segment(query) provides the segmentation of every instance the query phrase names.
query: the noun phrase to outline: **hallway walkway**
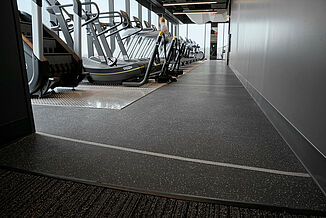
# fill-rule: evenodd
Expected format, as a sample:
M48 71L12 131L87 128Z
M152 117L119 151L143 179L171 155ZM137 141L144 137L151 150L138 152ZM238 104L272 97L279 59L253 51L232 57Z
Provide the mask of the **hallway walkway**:
M71 179L90 182L94 184L123 187L128 189L208 198L302 209L326 210L326 199L304 168L258 107L233 73L222 61L207 61L185 75L176 83L170 84L159 89L121 110L96 109L72 107L40 106L33 106L35 122L38 133L0 150L0 165Z

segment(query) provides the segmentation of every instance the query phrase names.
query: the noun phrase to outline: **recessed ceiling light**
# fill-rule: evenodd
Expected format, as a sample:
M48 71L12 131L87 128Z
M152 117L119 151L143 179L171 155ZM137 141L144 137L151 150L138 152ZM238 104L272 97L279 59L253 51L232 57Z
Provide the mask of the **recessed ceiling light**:
M193 2L177 3L166 3L162 5L167 7L170 6L176 6L191 5L199 5L210 4L214 4L217 2L213 2L212 1L208 2Z
M215 13L215 14L217 13L213 11L207 12L209 11L195 11L197 12L194 11L192 12L176 12L172 14L176 15L180 15L191 14L208 14Z
M205 9L201 10L187 10L181 11L186 13L191 12L214 12L214 10L212 9Z

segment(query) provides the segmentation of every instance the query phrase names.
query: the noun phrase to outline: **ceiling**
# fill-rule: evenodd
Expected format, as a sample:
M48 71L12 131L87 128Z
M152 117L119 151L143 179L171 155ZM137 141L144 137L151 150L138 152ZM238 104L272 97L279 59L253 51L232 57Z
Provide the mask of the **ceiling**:
M136 0L141 4L146 7L159 14L163 14L169 20L174 23L181 23L185 24L196 23L200 24L210 22L225 22L228 20L227 11L229 3L229 0ZM183 5L174 5L182 3L187 3ZM167 5L165 4L175 4L173 5Z
M216 14L219 18L216 22L222 22L221 18L218 14L223 14L227 11L228 5L228 0L193 0L189 1L183 0L162 0L160 1L163 5L168 4L187 3L187 5L163 6L172 13L183 23L204 23L215 20L213 19ZM203 2L216 2L212 4L203 4ZM186 14L177 14L179 13L188 13ZM212 17L212 20L209 19ZM215 19L216 21L216 16Z

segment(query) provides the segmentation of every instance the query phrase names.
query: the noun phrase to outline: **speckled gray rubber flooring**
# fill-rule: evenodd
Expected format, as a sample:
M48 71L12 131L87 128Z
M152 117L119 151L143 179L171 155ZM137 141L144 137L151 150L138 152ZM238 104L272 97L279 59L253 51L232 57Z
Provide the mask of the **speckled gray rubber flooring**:
M230 69L225 66L224 62L207 61L183 76L177 82L161 88L121 110L109 110L78 108L38 106L33 107L37 131L70 138L106 144L125 148L189 158L233 164L297 173L306 173L304 168L246 91ZM305 209L326 210L326 198L311 178L281 175L177 160L95 146L87 144L62 140L36 134L5 148L0 151L0 165L8 166L46 174L90 181L99 184L106 184L139 189L156 192L164 192L244 202Z

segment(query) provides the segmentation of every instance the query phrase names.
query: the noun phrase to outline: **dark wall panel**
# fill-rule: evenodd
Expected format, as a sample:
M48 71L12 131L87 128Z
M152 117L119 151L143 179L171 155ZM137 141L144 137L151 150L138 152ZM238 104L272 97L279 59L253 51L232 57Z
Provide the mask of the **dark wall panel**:
M303 0L258 0L254 1L232 0L231 24L232 44L230 59L230 66L238 71L282 114L315 146L325 155L326 151L326 68L326 12L326 0L320 0L309 1Z
M30 101L28 95L28 91L24 60L22 47L21 36L18 26L17 7L15 1L4 1L2 4L2 10L6 19L2 23L2 28L6 32L1 34L0 49L0 67L1 71L0 88L1 109L0 120L1 136L0 145L34 131L33 124Z

